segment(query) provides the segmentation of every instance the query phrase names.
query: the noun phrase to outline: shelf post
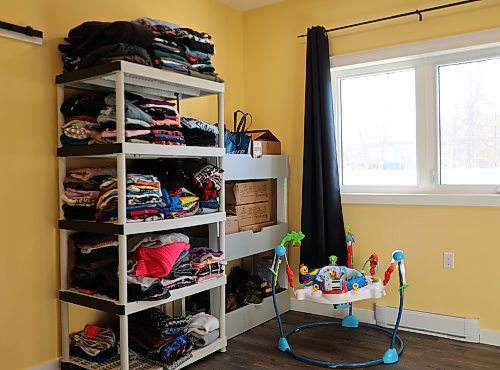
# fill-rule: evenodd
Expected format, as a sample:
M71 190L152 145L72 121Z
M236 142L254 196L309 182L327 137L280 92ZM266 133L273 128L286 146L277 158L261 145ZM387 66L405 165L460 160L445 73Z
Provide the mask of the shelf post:
M129 355L128 334L128 316L124 315L119 315L120 329L120 370L129 370L129 358L128 353Z
M225 313L226 298L225 291L225 284L219 288L220 293L219 296L219 322L220 338L226 340L226 333L225 324L226 326ZM219 148L224 148L224 135L225 131L224 114L224 93L217 93L218 111L219 144ZM225 221L221 221L219 224L218 232L219 250L225 253ZM220 211L225 213L225 186L224 173L222 173L221 188L219 193ZM224 157L218 157L218 166L223 169L224 167ZM226 352L226 347L221 348L221 352Z
M115 76L116 120L116 143L125 143L125 97L124 74L122 71L116 71ZM117 156L117 177L118 199L118 224L125 225L127 221L126 210L126 175L127 171L125 154L119 153ZM119 249L119 264L118 268L119 288L119 304L126 304L128 300L127 293L127 239L125 235L118 235ZM129 366L128 327L128 316L124 315L119 315L120 327L120 366L121 370L128 370Z
M64 230L59 230L59 242L60 264L60 290L68 290L68 231ZM61 301L60 306L61 312L60 316L61 324L61 348L62 360L66 361L69 360L70 335L69 330L69 303ZM62 196L65 192L64 185L64 179L66 176L66 158L58 158L59 198L59 218L63 219L64 217ZM63 85L57 85L56 89L57 95L57 107L60 108L64 102L65 90ZM64 117L59 108L57 116L58 120L58 140L59 146L62 146L60 139L60 137L64 123Z
M125 101L124 78L124 73L121 71L117 71L115 74L115 83L116 119L116 143L125 143Z

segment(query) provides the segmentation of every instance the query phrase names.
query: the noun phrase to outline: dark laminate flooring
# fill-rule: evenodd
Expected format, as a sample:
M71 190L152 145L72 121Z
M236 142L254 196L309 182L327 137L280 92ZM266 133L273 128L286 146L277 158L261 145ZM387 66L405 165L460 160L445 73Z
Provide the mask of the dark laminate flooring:
M395 369L500 369L500 347L468 343L406 332L399 332L405 343L405 349L397 364L376 366L371 368L394 370ZM305 329L289 337L290 346L298 354L323 360L339 362L372 360L381 356L388 347L390 339L386 334L365 328L347 329L336 326L328 326ZM227 352L214 354L189 367L189 369L307 369L320 369L320 367L312 366L296 360L290 356L277 350L278 331L276 320L272 320L229 341ZM289 312L281 316L286 330L305 323L330 320L328 318L296 312Z

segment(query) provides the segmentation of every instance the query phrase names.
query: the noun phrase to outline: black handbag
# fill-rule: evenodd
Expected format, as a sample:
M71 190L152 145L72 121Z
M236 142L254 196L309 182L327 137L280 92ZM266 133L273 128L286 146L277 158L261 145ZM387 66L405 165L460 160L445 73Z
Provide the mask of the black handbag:
M233 118L233 132L227 129L225 131L224 142L227 154L248 154L250 150L251 142L251 136L246 134L246 133L251 126L253 121L252 115L244 112L240 110L235 110ZM238 118L238 114L242 115L237 125Z

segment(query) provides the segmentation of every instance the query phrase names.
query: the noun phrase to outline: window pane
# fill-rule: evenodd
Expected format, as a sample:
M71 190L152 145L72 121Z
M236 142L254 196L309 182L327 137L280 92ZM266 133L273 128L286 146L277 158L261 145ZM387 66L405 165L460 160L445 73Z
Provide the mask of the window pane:
M441 184L500 184L500 59L491 59L458 64L439 66L438 71L439 84L440 124Z
M366 75L358 77L340 79L341 97L342 153L343 185L416 185L417 180L416 169L416 130L415 75L414 69L386 73Z

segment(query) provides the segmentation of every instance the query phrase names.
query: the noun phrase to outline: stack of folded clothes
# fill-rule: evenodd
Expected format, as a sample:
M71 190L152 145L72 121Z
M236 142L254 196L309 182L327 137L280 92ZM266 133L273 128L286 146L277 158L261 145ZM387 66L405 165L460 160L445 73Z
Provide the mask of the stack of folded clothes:
M185 74L189 73L190 64L183 50L179 44L177 38L177 33L175 29L168 25L159 23L162 21L142 18L134 21L150 29L153 34L154 38L153 42L150 47L150 52L151 58L155 67Z
M96 208L100 194L100 188L101 184L116 175L116 168L91 168L90 167L68 170L67 175L63 182L65 191L62 197L63 203L62 208L66 219L95 220L96 214Z
M154 142L154 136L151 132L151 127L152 117L148 114L133 104L133 100L127 99L125 101L125 137L127 142L144 143L150 143ZM116 96L113 94L109 94L104 100L107 108L101 110L97 120L100 125L100 129L102 133L102 137L110 142L116 141ZM138 99L141 97L135 97Z
M159 100L145 99L140 99L134 103L138 107L144 112L152 117L151 126L151 131L154 144L173 145L185 145L185 139L182 132L178 113L175 108L175 104Z
M167 277L178 260L184 258L189 250L189 238L185 235L180 233L162 234L151 233L153 234L141 234L133 237L129 240L128 244L130 256L129 267L129 274L139 277L161 278Z
M99 363L103 363L116 356L118 352L117 347L117 342L114 331L110 329L91 325L86 325L83 331L73 334L71 338L70 351L71 355L93 362Z
M181 117L180 122L182 126L184 137L185 137L186 145L191 146L206 146L208 147L217 146L218 127L216 126L197 119L186 117Z
M126 194L127 200L127 222L133 222L152 221L163 220L170 211L163 200L161 185L156 176L128 173L127 178ZM96 221L117 221L118 199L118 192L116 178L112 178L105 182L101 186L101 192L97 204Z
M100 110L104 108L105 104L103 99L99 97L95 97L79 94L67 100L61 105L60 110L64 117L64 123L61 129L60 139L62 146L70 146L94 144L103 142L100 132L100 126L97 121Z
M195 31L189 28L177 28L176 31L178 43L182 48L190 65L191 74L196 76L199 74L216 76L214 67L210 61L215 53L214 45L210 35L208 33Z
M195 346L199 348L207 346L212 343L219 338L219 320L215 317L211 315L204 313L199 313L188 318L187 331L191 336L191 339Z
M219 194L221 187L223 170L214 165L197 161L186 161L183 166L183 170L190 180L191 179L193 192L200 198L200 209L199 213L205 214L217 212L219 208Z
M194 193L183 187L177 189L173 191L169 191L169 197L179 197L180 206L183 208L180 211L171 213L172 217L176 218L181 217L196 215L199 211L199 198Z
M58 48L62 55L64 72L84 69L95 65L117 61L126 61L173 71L219 82L223 82L216 73L211 61L215 51L214 45L210 35L204 32L199 32L189 28L183 28L168 22L147 18L140 18L131 22L123 21L110 22L88 21L70 30L64 44L60 44Z
M127 174L127 221L152 221L164 219L166 213L164 205L163 207L161 185L157 178L151 175L131 174Z
M81 292L87 294L94 294L99 292L106 279L106 274L111 270L116 271L118 258L118 242L116 236L112 235L104 235L85 233L77 233L70 236L73 242L75 258L75 265L71 272L71 286Z
M176 212L171 210L170 217L178 217L217 212L219 208L219 193L221 188L222 170L216 166L204 162L199 160L172 160L168 159L155 162L154 164L146 161L136 162L135 171L153 174L160 179L162 186L165 190L164 195L164 200L168 202L168 197L177 197L180 202L181 210Z
M136 162L136 169L142 172L151 173L159 178L163 188L164 201L176 206L169 209L169 217L175 218L189 216L199 213L199 197L190 189L193 189L192 180L184 171L182 167L184 166L185 162L176 160L163 160L155 162L147 161Z
M191 265L195 270L194 274L197 278L197 282L201 282L210 279L220 277L224 272L224 267L227 263L227 262L222 251L214 251L206 247L196 247L190 249L190 259Z
M117 274L118 264L118 242L116 236L111 236L87 233L77 233L70 236L74 243L75 259L75 265L71 271L71 286L80 292L87 294L94 294L98 293L114 299L118 299L118 278ZM170 294L160 281L156 279L143 279L145 280L131 279L129 275L127 287L128 297L129 302L141 300L156 300L169 298Z
M196 77L213 80L219 82L223 82L216 73L211 61L215 51L214 45L210 35L204 32L199 32L189 28L185 28L162 21L148 18L140 18L132 21L151 30L154 38L153 42L150 46L150 50L151 58L155 67L190 75Z
M141 354L149 358L170 366L170 368L175 368L190 358L194 347L190 334L188 334L188 319L181 317L170 317L157 308L153 308L134 314L129 317L129 338L131 348Z
M151 66L152 64L149 54L146 50L152 43L154 37L150 29L139 24L125 21L107 22L90 21L85 22L69 31L68 37L64 39L68 44L59 44L59 50L63 55L64 71L70 71L83 69L95 65L120 60L128 61L144 65Z

